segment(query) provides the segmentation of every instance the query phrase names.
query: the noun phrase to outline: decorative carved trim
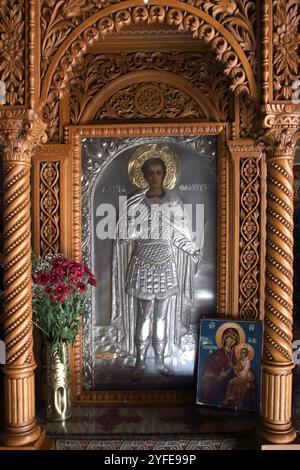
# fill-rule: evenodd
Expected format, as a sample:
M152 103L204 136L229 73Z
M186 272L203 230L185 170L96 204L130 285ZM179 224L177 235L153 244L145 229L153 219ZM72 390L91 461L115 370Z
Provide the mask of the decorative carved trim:
M262 144L258 144L258 145L253 142L248 143L247 141L239 141L239 143L235 143L235 141L230 141L229 143L228 141L228 146L231 152L234 153L240 153L244 154L248 153L249 154L253 152L262 151L263 151L264 147L264 145Z
M300 71L300 36L299 32L300 24L300 5L298 0L275 0L272 2L273 8L273 62L274 79L273 83L274 95L274 100L287 100L291 99L292 93L292 81L299 79Z
M179 119L198 118L204 118L201 108L198 105L192 98L181 91L166 84L158 84L151 82L136 84L129 86L117 92L108 100L103 105L98 111L94 119L96 120L115 119L149 119L149 117L156 119L166 119L175 118Z
M15 364L19 365L26 364L31 364L33 360L32 349L31 297L31 270L30 259L31 255L30 236L30 165L26 162L18 162L12 163L4 162L4 247L5 265L4 270L5 324L6 360L7 365ZM17 265L21 261L21 267Z
M228 80L223 74L223 70L221 65L213 62L213 55L208 52L204 55L194 52L180 52L176 51L170 52L152 51L140 52L121 54L90 54L86 55L84 63L80 63L73 69L70 84L70 123L75 124L80 122L83 114L97 93L105 86L117 78L134 71L151 70L159 72L168 71L186 79L204 94L214 106L217 112L218 120L225 122L229 120L229 107ZM53 109L53 98L50 97L51 104L48 108Z
M264 295L264 285L263 281L265 270L265 221L264 217L265 211L265 160L263 152L264 148L263 144L257 144L250 140L228 141L228 146L233 158L233 170L235 191L237 196L233 199L235 215L233 219L233 244L239 246L237 253L232 253L237 257L231 260L233 283L233 306L232 310L236 316L240 318L258 320L263 317ZM239 272L234 268L239 265Z
M229 215L227 191L229 186L229 158L228 151L226 147L226 137L225 133L219 133L219 153L220 151L218 167L218 218L218 263L217 270L218 268L217 284L218 306L217 312L221 316L226 316L230 312L229 301L228 263L228 258L229 252L228 247L229 241L227 220L229 219Z
M246 139L253 138L257 135L257 131L259 120L259 111L257 103L247 95L243 94L240 97L240 103L239 101L240 107L240 138L244 138Z
M47 124L47 134L49 142L59 142L59 113L60 109L59 92L54 90L51 85L51 90L46 101L43 106L43 119Z
M119 3L119 0L91 0L87 2L79 0L56 1L50 0L41 0L41 53L42 57L41 64L41 77L42 79L55 52L62 43L67 35L78 26L79 23L84 21L87 17L96 13L101 9L108 7L111 4Z
M28 111L24 109L9 109L3 108L0 112L0 143L3 147L3 161L19 161L30 162L33 150L37 150L39 146L47 141L47 136L45 131L46 125L41 119L38 113L31 110Z
M204 11L221 24L231 33L238 43L243 45L243 48L251 66L255 71L256 67L256 40L255 36L256 10L256 3L252 0L239 0L241 1L232 0L226 1L222 0L217 2L204 0L182 0L183 2L194 6Z
M4 182L4 215L3 219L4 243L4 259L5 267L4 271L5 323L5 329L7 353L6 364L30 364L33 360L32 354L31 311L31 274L30 213L30 165L32 153L41 143L46 141L46 136L44 131L45 125L33 111L6 110L1 112L0 127L0 143L3 148Z
M26 74L26 86L29 98L28 104L30 109L36 109L38 106L40 83L41 78L40 75L40 42L39 44L40 36L40 17L39 13L40 7L40 0L28 0L26 13L28 20L27 32L28 40L28 62Z
M269 35L272 28L270 16L270 12L272 9L272 0L262 0L261 23L262 30L261 45L261 67L262 89L262 100L263 104L267 104L271 100L269 95L271 87L269 83L271 79L270 74L271 67L270 60L272 54L270 51Z
M109 7L121 2L117 0L93 0L88 2L75 0L53 2L53 0L42 0L41 5L42 42L41 46L42 54L42 68L43 76L55 52L68 34L75 29L78 24L90 16L97 13L101 9ZM181 3L185 3L205 12L222 25L235 38L238 43L242 43L247 57L252 67L255 68L256 58L255 24L256 18L256 8L255 3L251 0L241 0L238 2L233 1L229 4L225 2L216 4L210 1L202 0L182 0ZM159 16L158 24L162 23L162 18ZM145 21L142 16L140 21ZM160 4L157 0L155 3Z
M54 55L45 75L42 93L42 100L47 99L48 89L51 83L62 93L64 87L69 80L68 74L81 59L84 53L97 41L114 32L118 33L122 28L132 25L146 23L153 24L166 22L170 26L176 27L178 31L185 31L202 40L210 47L215 54L217 60L225 64L224 74L229 77L232 83L230 88L238 94L244 91L256 98L257 91L252 68L237 40L218 22L210 18L208 14L201 10L178 2L178 8L172 8L160 3L164 0L157 0L157 5L137 5L137 0L133 0L124 3L123 7L120 11L120 5L116 5L99 12L78 26L61 45Z
M60 161L48 161L46 162L40 162L40 189L39 193L40 201L40 230L40 253L43 257L49 253L60 253L60 207L59 200L60 196L59 191L60 169Z
M260 214L260 161L256 158L248 158L240 161L240 174L241 178L240 191L240 210L241 224L240 228L241 232L240 237L240 297L239 301L240 305L240 317L247 319L259 319L259 277L260 279L259 265L260 222L259 220Z
M267 263L266 280L267 278L265 333L265 359L272 362L292 362L292 294L293 288L292 284L293 276L293 210L291 206L293 199L293 159L268 160L267 219Z
M21 105L25 104L25 5L24 0L3 0L0 5L0 78L5 82L6 88L6 105Z
M264 124L267 129L266 140L269 145L268 151L267 208L267 227L268 231L267 244L267 266L266 277L267 281L266 300L266 310L265 347L265 360L270 362L283 363L292 362L292 313L293 249L293 209L291 201L293 201L293 159L297 139L300 133L300 109L289 105L269 105L264 108L267 113Z
M70 145L58 144L48 144L43 146L41 150L36 153L32 161L32 188L33 248L36 253L45 254L48 252L58 252L63 253L66 257L71 256L70 233L69 233L72 223L69 219L69 215L72 209L72 200L69 196L69 187L72 170L72 150ZM43 170L43 177L41 177L41 170ZM68 221L66 226L64 221Z
M99 127L95 125L73 126L66 126L65 133L65 137L68 142L75 132L76 136L75 139L83 136L94 137L101 137L112 136L116 137L129 136L138 136L142 135L153 136L160 136L164 132L169 135L206 135L218 135L227 128L227 125L223 123L196 123L182 124L178 123L174 124L162 124L133 124L129 125L123 124L117 127L113 124L109 125L109 124ZM76 140L74 140L74 145L76 144ZM75 150L76 153L77 148Z

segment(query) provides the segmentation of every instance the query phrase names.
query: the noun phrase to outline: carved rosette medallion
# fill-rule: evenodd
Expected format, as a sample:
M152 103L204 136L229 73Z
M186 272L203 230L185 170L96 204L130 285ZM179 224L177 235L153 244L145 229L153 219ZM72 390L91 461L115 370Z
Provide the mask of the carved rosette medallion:
M133 84L115 93L98 110L95 116L95 120L114 119L146 119L151 118L160 119L166 119L174 118L178 119L203 118L203 111L194 99L180 90L163 83L158 85L153 83Z
M152 84L148 84L150 85L145 85L141 87L137 90L135 94L134 99L135 106L138 112L145 115L150 117L160 113L164 107L164 96L162 91L159 87Z

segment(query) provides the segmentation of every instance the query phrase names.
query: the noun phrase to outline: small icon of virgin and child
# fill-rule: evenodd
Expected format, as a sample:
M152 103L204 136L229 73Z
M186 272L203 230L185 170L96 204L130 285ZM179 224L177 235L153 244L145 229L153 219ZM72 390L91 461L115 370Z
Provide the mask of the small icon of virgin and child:
M262 324L244 321L234 322L219 320L202 320L200 328L200 344L198 374L197 403L207 405L249 410L258 410L259 404L260 378L260 364L262 337Z

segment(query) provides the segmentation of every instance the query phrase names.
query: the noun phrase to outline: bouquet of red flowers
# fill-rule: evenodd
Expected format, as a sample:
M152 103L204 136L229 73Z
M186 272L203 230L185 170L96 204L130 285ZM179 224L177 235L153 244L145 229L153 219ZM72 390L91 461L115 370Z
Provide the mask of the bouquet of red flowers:
M82 263L67 259L60 255L48 255L44 258L34 257L32 262L33 268L33 304L34 322L39 329L43 332L45 339L51 343L53 349L57 347L59 355L62 355L62 344L67 343L73 345L77 334L81 327L80 317L83 313L83 306L86 293L90 285L96 286L96 281L90 269Z

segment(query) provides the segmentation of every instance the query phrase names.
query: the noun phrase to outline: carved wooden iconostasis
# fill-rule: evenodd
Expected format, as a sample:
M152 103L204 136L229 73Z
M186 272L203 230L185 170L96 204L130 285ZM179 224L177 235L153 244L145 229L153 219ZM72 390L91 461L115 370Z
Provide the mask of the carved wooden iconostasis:
M31 315L31 237L34 250L42 255L60 252L79 260L82 256L81 147L83 138L158 138L174 136L219 136L217 266L217 316L265 321L260 437L276 444L294 441L295 433L291 423L292 378L293 206L293 160L300 127L300 106L292 100L292 82L299 77L299 4L293 0L258 1L244 0L160 0L144 2L140 0L67 0L4 0L0 6L0 77L6 85L6 103L0 106L0 134L4 175L3 191L4 323L7 363L3 369L5 378L5 435L3 440L6 445L29 445L41 438L41 431L35 421L34 398L34 361ZM82 377L82 338L79 334L72 354L73 401L99 403L124 400L124 393L84 391ZM126 401L178 402L183 397L175 391L126 394Z

